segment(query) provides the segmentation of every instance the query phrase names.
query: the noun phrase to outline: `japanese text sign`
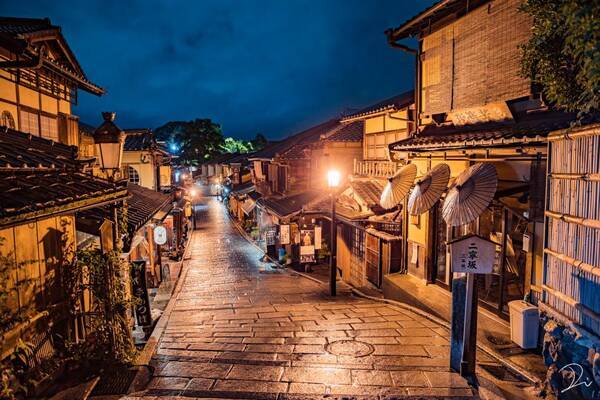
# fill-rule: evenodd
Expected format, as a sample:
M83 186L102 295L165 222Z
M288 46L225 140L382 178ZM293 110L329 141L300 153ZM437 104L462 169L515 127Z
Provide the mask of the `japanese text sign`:
M452 263L452 271L456 272L482 274L487 274L492 272L496 250L496 244L490 241L475 235L471 235L456 240L450 243Z

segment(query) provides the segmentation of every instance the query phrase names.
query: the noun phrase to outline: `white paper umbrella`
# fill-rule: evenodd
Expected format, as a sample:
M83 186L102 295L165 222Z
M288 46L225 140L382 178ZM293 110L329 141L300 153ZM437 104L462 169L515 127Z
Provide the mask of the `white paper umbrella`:
M488 206L493 198L497 188L498 179L495 166L489 163L480 163L472 166L460 174L446 196L442 211L443 219L451 226L457 226L466 224L476 219Z
M411 215L418 215L427 211L438 201L442 194L446 189L449 181L450 173L450 169L447 164L438 164L425 175L421 178L417 180L408 200L408 210Z
M385 209L391 209L401 202L409 191L413 183L416 176L416 166L413 164L407 164L399 169L392 177L388 178L388 182L382 192L380 199L380 205Z

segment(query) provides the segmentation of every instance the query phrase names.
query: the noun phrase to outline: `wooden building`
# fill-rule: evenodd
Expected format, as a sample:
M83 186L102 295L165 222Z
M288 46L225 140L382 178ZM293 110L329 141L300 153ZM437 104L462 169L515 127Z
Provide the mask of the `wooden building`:
M0 128L0 254L11 270L8 281L2 283L3 290L9 291L7 301L14 315L26 322L10 326L10 330L2 333L2 359L11 352L19 337L31 337L46 331L36 343L43 343L51 337L47 335L47 327L50 322L63 334L78 322L67 318L66 307L67 297L61 286L62 269L69 261L77 247L79 235L78 215L90 209L107 206L119 206L128 196L126 187L82 173L77 158L77 148L9 129ZM107 231L108 241L112 240L112 220L105 221L109 226L107 230L97 232L98 236Z
M34 358L38 364L54 355L53 339L60 337L78 341L80 329L85 326L85 314L94 308L88 291L84 292L80 314L70 315L71 300L62 281L81 241L85 240L80 218L83 213L107 207L118 210L129 196L126 186L120 183L112 183L89 174L93 161L93 149L79 150L80 136L77 116L72 114L72 108L77 102L78 90L102 96L104 90L88 80L60 30L47 19L9 18L1 17L0 22L0 251L4 274L0 285L7 295L2 308L9 311L4 315L0 343L2 360L12 352L19 338L33 343ZM100 245L105 250L114 248L118 239L112 233L117 222L114 211L99 224L96 234L101 238Z
M1 17L0 22L1 29L0 34L0 121L1 125L26 133L42 137L69 145L79 146L78 117L72 114L72 106L77 104L78 89L97 95L102 95L105 90L89 81L61 32L60 27L53 25L49 19L34 19Z
M360 150L349 153L347 181L338 194L336 205L339 223L337 227L337 263L342 279L357 287L370 286L381 287L384 276L402 270L401 255L404 251L403 214L397 210L385 211L379 204L380 197L389 177L393 175L399 166L388 158L388 145L408 136L412 125L409 120L413 110L413 92L409 91L378 102L342 118L340 122L346 126L359 128L353 132L355 142ZM322 208L326 213L329 206L323 203L312 208Z
M432 282L449 289L453 276L446 242L469 233L477 233L498 243L498 260L492 274L478 280L480 303L507 319L507 301L523 298L542 284L543 216L543 185L547 153L546 148L547 136L550 131L568 126L574 116L554 111L543 100L530 81L520 75L520 45L529 38L531 22L526 14L519 11L520 0L472 1L447 0L439 2L396 28L387 31L389 43L394 47L406 50L417 57L417 86L415 92L415 128L408 137L389 146L392 159L399 163L414 163L417 167L417 177L422 176L441 162L449 166L452 180L471 165L480 162L491 162L497 169L499 180L498 189L491 205L474 223L458 227L447 227L440 213L443 198L431 209L423 214L407 218L407 248L403 261L407 275L393 277L386 282L389 288L413 287L421 282ZM412 50L397 42L408 37L416 37L418 47Z

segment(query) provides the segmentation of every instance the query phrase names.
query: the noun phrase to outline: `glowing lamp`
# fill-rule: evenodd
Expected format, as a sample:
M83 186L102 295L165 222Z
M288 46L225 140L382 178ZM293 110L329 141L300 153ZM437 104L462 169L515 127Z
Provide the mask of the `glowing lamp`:
M102 112L102 116L104 120L101 126L94 131L93 135L96 151L100 160L100 166L103 171L112 171L113 173L121 168L123 149L125 138L125 133L117 126L113 122L116 114L113 112Z
M327 180L329 189L330 188L334 188L339 187L340 183L340 172L336 170L329 170L327 174Z

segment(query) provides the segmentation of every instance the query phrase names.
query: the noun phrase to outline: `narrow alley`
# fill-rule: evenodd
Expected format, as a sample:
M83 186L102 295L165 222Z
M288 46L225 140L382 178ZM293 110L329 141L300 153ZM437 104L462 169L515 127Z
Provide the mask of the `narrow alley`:
M327 293L325 286L284 270L272 268L261 261L262 253L238 233L222 205L214 198L203 197L198 206L199 225L193 236L187 266L183 272L174 303L158 348L152 360L155 372L143 398L177 395L188 397L250 398L301 398L326 395L382 396L471 397L475 394L464 379L455 373L448 372L448 332L422 317L389 305L352 296L346 286L342 287L337 297L332 299Z

